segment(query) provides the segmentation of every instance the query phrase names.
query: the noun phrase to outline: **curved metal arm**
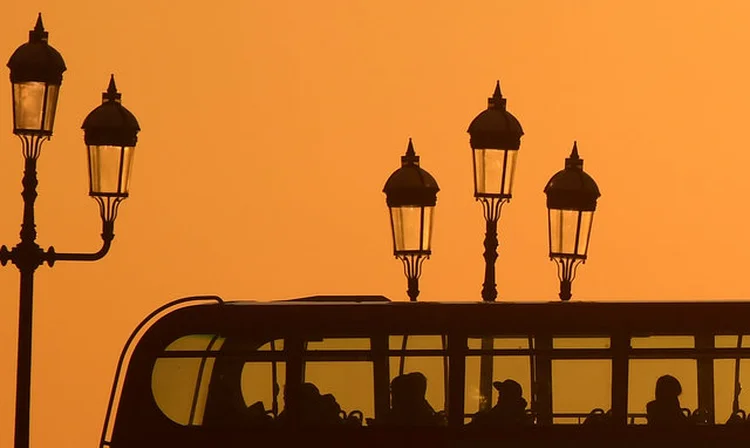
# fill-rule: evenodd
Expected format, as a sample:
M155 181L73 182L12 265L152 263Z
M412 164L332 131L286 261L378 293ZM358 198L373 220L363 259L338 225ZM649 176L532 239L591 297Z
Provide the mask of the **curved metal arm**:
M103 241L102 247L97 252L91 253L59 253L55 252L54 248L51 246L45 254L45 260L51 268L56 261L95 261L104 257L109 251L114 235L113 229L114 225L114 221L103 220L101 237Z

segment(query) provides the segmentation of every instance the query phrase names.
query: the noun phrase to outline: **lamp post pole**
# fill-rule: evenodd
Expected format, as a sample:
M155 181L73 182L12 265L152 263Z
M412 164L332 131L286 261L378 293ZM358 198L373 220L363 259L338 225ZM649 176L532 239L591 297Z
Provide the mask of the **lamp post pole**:
M486 227L484 245L485 272L481 295L484 302L494 302L497 298L496 276L495 267L497 258L498 238L497 231L502 205L511 200L515 166L521 138L523 131L519 121L506 110L506 100L502 95L498 81L492 96L488 100L487 108L474 118L468 129L472 152L474 180L474 197L482 203ZM479 407L481 411L491 408L493 365L493 356L488 353L483 353L480 359L480 398ZM494 349L494 337L489 336L482 338L482 352L488 352Z
M410 302L416 302L419 294L418 286L422 264L431 254L432 223L439 187L434 177L420 166L420 157L416 155L413 144L410 137L405 155L401 157L401 167L390 175L383 189L390 216L394 256L402 261L405 274L407 278L407 292ZM405 367L405 354L401 354L399 366L399 375L403 375ZM404 334L402 341L402 353L407 347L408 335ZM447 361L444 357L444 371L447 371Z
M583 160L579 156L577 143L574 142L570 155L565 161L564 168L552 176L543 189L547 199L549 256L557 264L558 278L560 282L559 298L565 303L571 299L571 285L579 265L586 262L593 221L598 199L601 195L598 186L593 178L583 170ZM613 360L612 365L612 394L611 398L612 422L618 425L625 425L627 421L628 357L629 339L621 333L612 337ZM536 359L537 377L540 387L536 410L542 424L552 424L552 397L550 393L552 386L551 361L548 355ZM539 343L551 348L552 338L548 337Z
M24 202L24 210L19 243L9 251L4 244L0 249L0 263L4 266L10 260L20 272L20 288L18 345L16 381L15 432L15 448L27 448L29 444L31 381L31 373L34 275L37 268L45 262L51 267L57 260L69 260L94 261L103 257L108 251L114 235L112 225L105 225L102 233L103 245L98 252L90 254L56 253L52 247L46 252L36 242L36 234L34 212L37 185L36 158L26 157L22 195Z
M103 103L89 114L83 125L89 156L90 195L99 203L102 222L102 247L95 253L57 253L52 246L45 250L36 243L35 202L37 195L37 162L44 142L51 138L62 74L67 69L61 55L48 44L48 34L44 29L40 13L34 29L29 33L29 41L16 49L8 63L13 91L13 131L21 140L24 159L24 167L22 196L24 204L19 243L9 250L5 245L0 247L0 264L6 265L10 260L20 272L20 290L14 443L15 448L28 448L30 441L30 419L34 275L38 267L45 263L52 267L56 261L96 261L107 255L114 235L114 223L119 203L128 196L128 182L132 164L132 153L139 128L134 116L119 103L120 95L116 90L113 77L107 92L103 96ZM116 188L111 182L102 182L102 179L115 179Z
M503 97L498 80L492 96L488 100L488 107L473 119L468 129L472 152L474 180L474 195L477 201L482 203L486 227L484 245L485 272L482 293L483 302L494 302L498 295L496 286L495 265L498 256L497 251L498 243L497 226L503 204L511 200L517 155L523 130L519 122L506 108L507 100Z

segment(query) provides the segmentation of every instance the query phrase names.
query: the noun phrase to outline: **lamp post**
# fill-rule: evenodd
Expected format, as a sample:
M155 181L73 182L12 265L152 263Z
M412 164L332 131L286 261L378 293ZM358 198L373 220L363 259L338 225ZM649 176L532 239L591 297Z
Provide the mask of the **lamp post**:
M495 262L497 258L497 226L502 206L512 198L512 190L517 156L523 131L517 119L506 110L506 100L502 95L498 80L493 95L488 100L488 108L473 119L468 129L473 156L474 194L476 200L482 203L486 226L486 231L484 244L485 274L482 292L482 299L487 302L494 302L497 297L495 278Z
M394 256L402 261L408 285L407 293L411 302L416 302L419 292L418 284L422 264L431 254L431 241L434 212L439 188L434 177L418 165L420 158L416 154L410 137L405 155L401 157L401 167L390 175L383 189L389 209L394 252ZM399 375L404 375L405 361L404 351L407 347L408 335L403 335L399 367ZM447 368L447 359L443 359L444 372ZM445 337L443 343L445 349Z
M62 75L66 68L60 53L48 44L48 34L44 29L40 13L34 29L29 33L29 41L18 48L8 62L13 95L13 132L21 139L25 166L22 184L24 207L19 243L11 249L0 247L0 263L5 266L10 260L20 271L20 293L18 351L16 383L15 434L15 448L29 448L33 290L34 271L45 262L51 267L57 261L94 261L102 258L109 250L114 234L113 229L119 203L128 196L128 187L137 135L139 127L135 117L122 106L112 76L107 92L103 94L103 103L89 114L83 124L85 142L88 148L90 194L99 204L102 221L102 248L95 253L57 253L52 246L46 251L37 244L34 214L37 182L36 168L43 142L51 138Z
M574 142L571 154L565 161L565 168L554 175L548 182L544 190L547 197L549 241L549 256L557 264L560 283L559 297L563 302L571 299L571 284L578 266L586 261L594 214L600 193L599 189L593 178L583 171L583 162L578 153L577 142Z
M439 188L433 176L419 166L419 158L416 154L410 137L406 153L401 159L401 167L390 175L383 189L389 209L394 252L394 256L402 261L408 285L407 293L411 301L416 301L419 294L418 284L423 261L431 255L432 222Z
M486 302L494 302L497 297L495 270L498 243L497 226L502 206L512 198L512 190L517 156L523 131L519 121L506 110L506 100L502 95L498 80L493 95L488 100L488 107L473 119L468 129L473 156L474 194L476 200L482 203L486 226L484 245L485 272L481 298ZM480 357L480 410L486 410L491 406L493 366L492 356L485 354ZM482 350L493 350L493 338L482 338Z

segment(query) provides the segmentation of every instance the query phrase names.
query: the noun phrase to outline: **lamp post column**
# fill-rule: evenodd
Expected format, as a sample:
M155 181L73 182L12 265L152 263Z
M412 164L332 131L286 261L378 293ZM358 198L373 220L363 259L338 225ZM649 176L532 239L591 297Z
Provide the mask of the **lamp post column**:
M37 184L36 157L26 157L23 181L23 190L24 210L21 233L21 241L13 251L17 254L13 259L20 272L20 290L17 364L15 445L19 448L29 446L31 382L32 335L33 321L33 294L34 274L41 261L43 251L36 243L36 236L34 212L35 200L37 196L36 188Z
M482 298L484 302L495 302L497 297L496 274L495 267L498 256L497 249L499 245L497 230L500 213L504 200L499 200L495 198L482 198L486 228L484 243L485 274L482 292ZM481 350L486 353L480 356L480 370L479 389L480 393L479 410L489 410L492 406L492 395L494 368L494 356L487 353L494 349L494 337L490 335L482 338L481 343Z
M518 120L506 109L507 100L503 97L498 80L492 96L488 98L487 108L474 118L468 129L472 154L474 181L474 195L477 201L482 203L486 227L484 247L485 272L481 295L484 302L495 302L498 297L495 266L498 255L498 240L497 229L502 205L511 199L516 161L523 130ZM482 354L480 360L480 395L479 410L485 410L491 407L493 367L493 335L485 335L482 339Z
M499 244L497 234L497 221L488 219L486 222L486 230L484 244L485 273L482 294L483 301L488 302L494 302L497 297L497 293L495 271L495 264L498 257L497 249Z
M31 369L32 327L33 285L34 269L23 269L20 274L20 298L17 367L16 402L15 412L16 418L14 441L16 448L20 448L29 446Z

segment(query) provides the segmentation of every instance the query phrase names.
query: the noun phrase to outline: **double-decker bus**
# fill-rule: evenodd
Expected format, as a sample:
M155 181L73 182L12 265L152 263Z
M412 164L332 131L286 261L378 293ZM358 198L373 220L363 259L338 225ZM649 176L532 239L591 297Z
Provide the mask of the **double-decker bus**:
M197 448L267 446L305 446L721 446L750 445L750 424L742 409L742 379L750 380L750 301L643 302L393 302L382 296L318 296L274 302L226 302L217 297L194 297L177 300L153 312L134 330L120 357L103 428L101 448L193 447ZM666 377L679 384L672 398L681 418L672 425L655 425L649 402L657 402L656 384ZM492 407L514 394L523 418L494 424ZM421 404L398 414L409 393ZM430 419L415 418L428 408Z

